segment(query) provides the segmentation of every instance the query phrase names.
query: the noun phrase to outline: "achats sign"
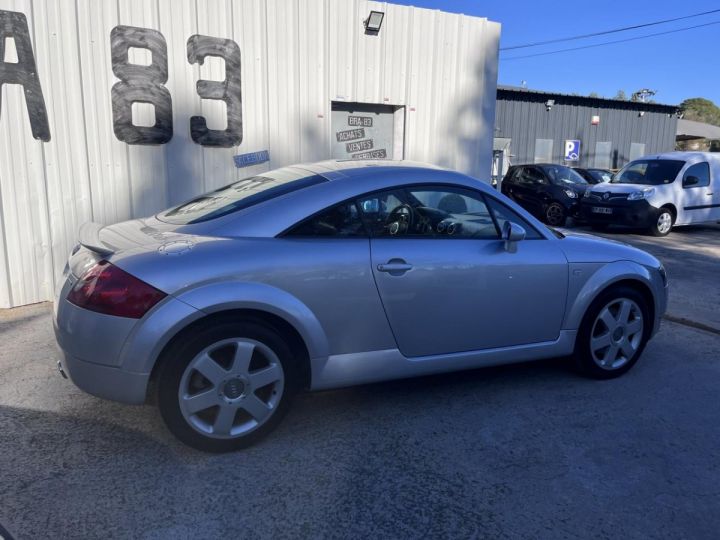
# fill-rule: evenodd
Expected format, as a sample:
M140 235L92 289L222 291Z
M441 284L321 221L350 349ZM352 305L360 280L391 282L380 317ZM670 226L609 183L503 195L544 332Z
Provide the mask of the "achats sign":
M128 144L157 145L169 142L173 135L172 97L165 85L168 79L168 58L166 40L160 32L152 29L120 25L113 28L110 34L112 71L119 80L111 89L114 133L118 139ZM187 57L190 64L203 64L206 57L213 56L224 59L226 78L222 81L198 79L196 86L198 95L204 99L223 100L227 106L227 128L223 130L208 129L204 116L191 116L190 131L193 142L208 147L232 147L241 144L243 134L241 90L241 58L239 46L233 40L193 34L187 41ZM26 18L24 13L0 10L0 90L3 84L17 84L23 86L33 138L48 142L51 137L46 106L33 52ZM132 103L146 103L154 106L156 123L152 126L137 126L132 123ZM128 59L129 48L144 48L152 53L151 65L131 64ZM5 49L8 37L14 41L17 54L17 62L6 62ZM0 116L2 113L2 104L0 96Z

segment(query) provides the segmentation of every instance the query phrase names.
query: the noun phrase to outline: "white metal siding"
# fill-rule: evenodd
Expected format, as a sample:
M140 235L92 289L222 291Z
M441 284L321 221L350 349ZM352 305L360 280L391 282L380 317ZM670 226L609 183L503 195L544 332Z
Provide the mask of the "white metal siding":
M361 0L0 0L0 9L26 14L50 125L51 141L43 142L33 139L21 86L3 84L0 121L0 308L51 299L55 284L82 223L90 220L107 224L154 213L167 206L248 175L287 164L329 158L331 101L365 102L405 106L405 158L453 167L487 181L491 165L499 25L480 18ZM117 82L110 61L110 31L119 24L160 30L167 43L169 76L166 86L172 97L174 132L171 142L163 145L128 145L114 137L110 88ZM187 62L186 41L194 34L233 39L240 46L242 63L243 142L236 148L204 148L190 139L189 116L203 114L210 128L225 128L225 103L199 99L194 85L199 78L223 79L224 65L209 58L202 67ZM269 149L270 163L242 169L234 168L232 155ZM386 13L380 35L365 35L363 22L372 8Z

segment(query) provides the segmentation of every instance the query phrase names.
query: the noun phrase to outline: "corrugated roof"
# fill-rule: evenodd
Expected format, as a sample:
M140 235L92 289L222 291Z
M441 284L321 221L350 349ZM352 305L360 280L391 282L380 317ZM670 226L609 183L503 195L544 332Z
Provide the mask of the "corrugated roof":
M595 102L604 102L609 104L605 106L619 105L621 104L626 107L629 105L640 110L653 110L663 109L669 112L674 112L678 110L679 106L666 104L654 103L645 103L641 102L600 97L594 97L572 94L531 89L516 86L506 85L497 85L498 98L502 92L515 93L523 93L550 99L563 98L574 99L584 103Z
M720 139L720 127L705 123L683 119L679 119L677 126L677 138L681 140L702 139Z

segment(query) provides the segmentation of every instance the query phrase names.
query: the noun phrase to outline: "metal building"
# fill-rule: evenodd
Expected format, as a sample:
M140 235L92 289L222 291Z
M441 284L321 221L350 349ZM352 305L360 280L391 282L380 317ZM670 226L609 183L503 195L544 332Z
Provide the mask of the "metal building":
M110 223L151 214L190 197L256 173L287 164L336 157L392 157L425 161L458 169L487 180L490 168L500 26L486 19L363 0L0 0L0 308L52 299L55 284L83 222Z
M620 168L629 161L647 154L674 150L678 110L676 106L579 96L531 90L517 87L499 86L497 92L493 173L494 179L501 179L509 165L544 162L610 169Z

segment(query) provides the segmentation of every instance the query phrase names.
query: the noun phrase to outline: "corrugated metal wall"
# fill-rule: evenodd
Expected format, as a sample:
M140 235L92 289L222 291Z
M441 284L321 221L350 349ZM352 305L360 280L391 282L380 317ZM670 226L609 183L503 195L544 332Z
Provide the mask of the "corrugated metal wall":
M2 85L0 127L0 308L51 299L56 280L75 241L78 227L86 221L109 223L149 215L174 203L248 175L287 164L324 159L330 155L330 107L333 100L406 106L405 157L456 168L487 180L490 168L500 25L483 19L375 2L345 0L0 0L0 9L25 14L48 116L51 139L46 143L33 138L22 86ZM164 85L172 97L173 138L162 145L128 145L114 135L111 89L118 80L112 71L110 33L119 24L159 30L167 44L168 80ZM186 41L195 34L232 39L241 50L243 140L238 147L209 149L192 141L188 121L193 114L206 116L210 129L225 129L225 104L215 100L201 100L196 91L197 79L224 79L224 63L210 57L202 67L188 62ZM234 168L232 155L269 149L270 163L243 169ZM387 13L379 36L365 35L362 22L373 8ZM142 63L142 51L129 50L130 61ZM138 121L149 121L141 110Z
M496 109L495 136L513 139L510 146L511 164L534 163L536 139L553 139L553 163L563 163L564 140L581 140L581 151L578 166L595 167L595 151L597 142L611 142L611 166L618 168L629 162L631 143L645 143L645 154L674 151L677 120L674 108L669 106L614 101L522 91L510 91L499 89ZM591 121L594 114L600 117L600 125L592 125ZM554 99L555 103L548 112L545 104L548 99ZM643 116L638 115L642 109Z

